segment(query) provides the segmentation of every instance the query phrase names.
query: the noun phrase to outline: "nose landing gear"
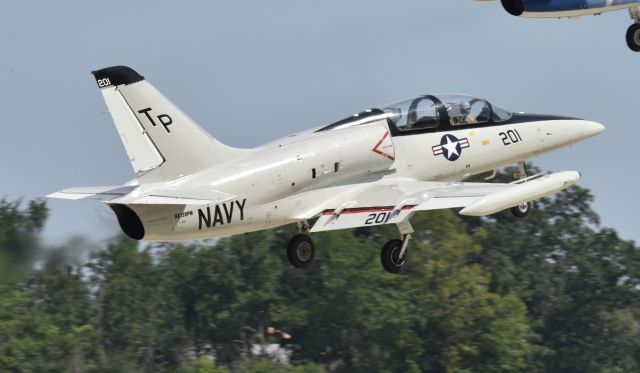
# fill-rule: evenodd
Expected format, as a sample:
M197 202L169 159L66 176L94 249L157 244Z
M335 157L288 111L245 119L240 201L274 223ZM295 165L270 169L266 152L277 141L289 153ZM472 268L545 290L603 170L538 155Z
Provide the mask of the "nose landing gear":
M526 202L516 206L512 207L510 210L513 215L518 218L523 218L529 215L531 211L532 207L531 202ZM518 172L514 175L516 179L526 179L527 175L525 162L518 162Z
M513 215L518 218L523 218L529 215L530 212L532 207L531 202L527 202L511 208L510 210Z

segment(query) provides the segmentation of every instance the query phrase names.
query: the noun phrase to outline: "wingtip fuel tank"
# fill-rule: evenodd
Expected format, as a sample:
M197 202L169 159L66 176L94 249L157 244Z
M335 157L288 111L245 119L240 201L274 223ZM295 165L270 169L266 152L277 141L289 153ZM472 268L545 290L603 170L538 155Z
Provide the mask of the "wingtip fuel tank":
M525 182L510 188L487 195L470 204L459 212L461 215L474 216L485 216L537 199L547 196L565 189L576 183L580 178L580 173L576 171L564 171L543 176L536 179Z

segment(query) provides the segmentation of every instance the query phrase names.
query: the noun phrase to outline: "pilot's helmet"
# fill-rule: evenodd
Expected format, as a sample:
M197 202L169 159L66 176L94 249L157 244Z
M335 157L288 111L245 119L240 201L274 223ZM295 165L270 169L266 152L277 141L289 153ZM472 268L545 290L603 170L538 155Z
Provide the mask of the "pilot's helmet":
M467 101L462 101L464 102L460 102L459 107L460 105L460 110L461 114L467 114L470 112L471 108L471 104Z
M470 103L467 101L460 101L462 102L458 102L450 103L447 107L448 114L452 117L457 117L466 115L470 113L471 107Z

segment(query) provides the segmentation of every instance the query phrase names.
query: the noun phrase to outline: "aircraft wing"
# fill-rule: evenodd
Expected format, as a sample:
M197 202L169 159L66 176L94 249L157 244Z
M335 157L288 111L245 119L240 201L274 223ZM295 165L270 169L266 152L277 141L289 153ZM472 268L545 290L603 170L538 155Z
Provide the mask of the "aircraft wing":
M579 178L579 173L572 171L543 175L539 175L507 184L499 183L431 182L400 178L387 179L373 184L366 184L348 189L311 210L306 211L300 218L305 219L320 216L310 231L315 232L369 226L400 223L408 220L415 212L420 211L450 208L464 208L460 213L464 215L479 216L488 215L554 193L574 184Z

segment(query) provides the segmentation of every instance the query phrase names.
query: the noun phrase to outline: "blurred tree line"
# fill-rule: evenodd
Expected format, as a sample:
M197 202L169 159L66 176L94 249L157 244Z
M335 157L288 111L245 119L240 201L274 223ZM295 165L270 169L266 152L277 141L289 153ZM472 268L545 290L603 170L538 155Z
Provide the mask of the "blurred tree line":
M385 241L398 235L394 226L315 234L316 260L304 271L289 266L285 252L286 242L295 232L293 227L258 232L207 243L176 245L141 245L123 237L81 262L66 247L44 248L37 238L48 214L44 203L0 200L0 372L294 372L640 372L640 250L633 242L621 240L612 229L600 228L597 214L591 209L592 195L582 187L573 188L535 203L536 208L527 219L514 219L507 211L488 218L464 218L449 210L420 213L412 219L416 234L410 246L410 267L403 275L390 275L381 268L378 252ZM277 345L288 357L283 364L255 347ZM290 334L290 339L264 333L269 326ZM92 245L79 241L74 250Z

